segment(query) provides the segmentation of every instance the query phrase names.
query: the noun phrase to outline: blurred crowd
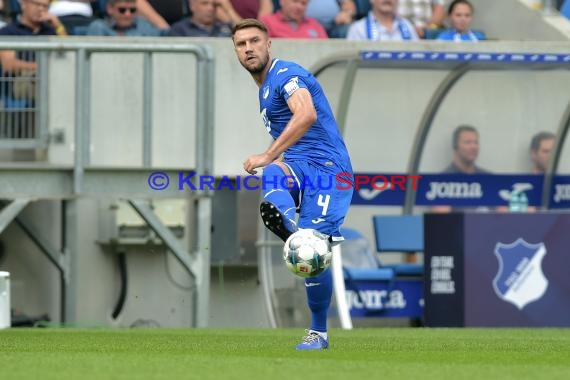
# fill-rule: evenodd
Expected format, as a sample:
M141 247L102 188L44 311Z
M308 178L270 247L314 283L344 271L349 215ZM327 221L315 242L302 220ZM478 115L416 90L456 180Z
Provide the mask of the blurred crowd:
M243 18L256 18L266 23L273 38L347 38L353 40L401 40L434 39L459 42L485 40L486 36L483 30L472 30L471 23L475 8L469 0L0 0L1 20L0 29L0 35L50 35L137 36L168 36L225 37L230 35L232 26ZM570 9L570 0L557 0L558 9L564 14L564 9Z
M82 35L105 36L164 36L225 37L230 35L232 26L244 18L258 18L266 24L272 38L347 38L353 40L397 40L438 39L454 41L475 41L485 39L484 32L471 29L471 21L474 11L473 5L467 0L211 0L0 0L3 17L0 35Z

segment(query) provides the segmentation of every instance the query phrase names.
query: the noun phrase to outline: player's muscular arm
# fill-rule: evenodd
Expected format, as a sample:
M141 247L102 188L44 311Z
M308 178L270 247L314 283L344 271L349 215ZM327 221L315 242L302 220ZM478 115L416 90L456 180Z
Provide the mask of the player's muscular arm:
M288 99L288 105L293 115L291 119L282 133L271 145L266 152L273 159L277 158L300 139L317 120L317 116L311 95L308 90L304 88L300 88Z
M255 169L266 166L281 156L285 150L296 143L316 121L317 117L313 102L312 97L307 89L300 88L291 95L288 101L288 105L293 115L283 132L270 146L265 152L257 155L250 156L244 163L244 168L248 173L252 174L256 173Z

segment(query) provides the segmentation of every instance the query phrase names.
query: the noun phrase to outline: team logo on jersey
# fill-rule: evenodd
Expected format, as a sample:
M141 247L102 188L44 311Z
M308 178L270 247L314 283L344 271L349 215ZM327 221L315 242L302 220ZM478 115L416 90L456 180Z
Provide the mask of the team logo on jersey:
M505 301L514 304L520 311L528 304L541 298L544 294L548 286L548 282L542 270L542 261L547 252L544 243L534 244L529 244L524 239L520 238L511 244L497 243L494 252L498 259L499 265L498 273L493 281L493 287L498 297Z
M284 86L284 88L289 97L290 96L295 92L295 91L299 89L298 78L299 77L292 77Z
M269 86L266 86L264 89L263 94L263 98L264 100L268 98L269 94Z

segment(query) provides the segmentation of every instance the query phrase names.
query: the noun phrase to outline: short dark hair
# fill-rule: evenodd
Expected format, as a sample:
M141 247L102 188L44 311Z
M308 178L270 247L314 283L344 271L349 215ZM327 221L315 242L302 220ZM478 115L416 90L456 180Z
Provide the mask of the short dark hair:
M541 131L543 132L539 132L532 137L530 146L530 150L532 151L536 151L539 149L540 145L543 140L554 139L556 137L554 133L547 131Z
M452 140L452 146L454 150L457 150L459 138L461 134L462 133L467 131L469 132L473 132L477 134L478 134L478 132L476 128L470 125L461 125L457 127L456 127L453 133Z
M268 34L268 30L265 24L260 21L256 19L248 18L250 19L244 19L236 24L233 28L232 31L232 39L233 37L237 31L248 28L253 27L258 29L265 33L267 36Z
M448 15L451 15L457 5L462 4L464 4L470 7L472 13L474 12L474 8L472 4L467 0L455 0L451 2L448 8Z

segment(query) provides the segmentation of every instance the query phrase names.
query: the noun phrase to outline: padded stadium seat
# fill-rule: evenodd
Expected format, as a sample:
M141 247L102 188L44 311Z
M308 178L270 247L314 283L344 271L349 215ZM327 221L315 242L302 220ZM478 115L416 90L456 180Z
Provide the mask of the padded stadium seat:
M421 320L423 311L423 280L422 276L396 275L394 268L381 265L368 240L355 230L344 228L340 230L346 239L341 246L341 253L345 288L351 317L356 318L410 318L414 321ZM403 301L397 306L391 302L396 294Z
M446 29L428 29L430 28L426 29L424 38L427 40L433 40L437 39L437 38L441 32L445 30Z
M376 247L378 252L399 252L412 253L423 252L424 248L423 227L423 217L418 215L378 215L373 217L373 222L376 241ZM382 265L382 267L393 269L396 276L407 276L418 277L423 275L423 264L396 264L394 265Z
M392 281L394 278L394 270L390 268L383 268L375 257L368 242L360 232L356 230L347 228L342 228L342 233L345 238L345 242L341 245L342 249L342 254L343 270L345 281Z
M364 17L367 15L371 8L370 0L354 0L357 10L356 17L354 18L359 19Z
M9 11L9 15L12 20L16 20L18 15L21 13L21 6L19 2L19 0L10 0L6 3L8 3Z
M392 281L395 276L395 271L391 268L377 268L373 269L351 268L347 268L343 268L344 277L345 281Z

